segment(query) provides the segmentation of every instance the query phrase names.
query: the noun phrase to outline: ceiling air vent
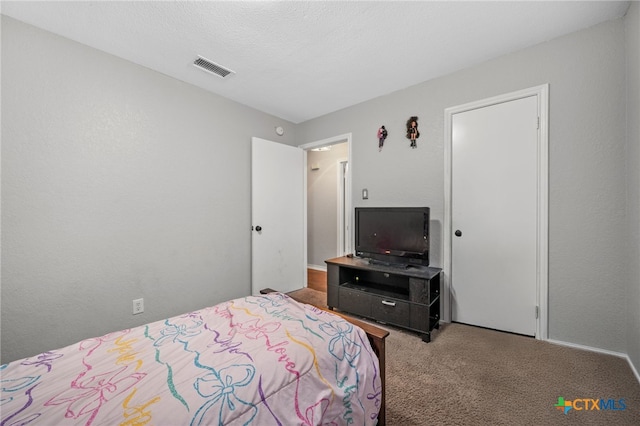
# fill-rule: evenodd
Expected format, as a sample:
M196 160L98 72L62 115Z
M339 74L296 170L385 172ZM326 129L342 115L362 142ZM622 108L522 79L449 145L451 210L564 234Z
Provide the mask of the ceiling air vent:
M229 70L225 68L220 65L210 61L200 56L193 62L194 66L223 78L236 73L233 71Z

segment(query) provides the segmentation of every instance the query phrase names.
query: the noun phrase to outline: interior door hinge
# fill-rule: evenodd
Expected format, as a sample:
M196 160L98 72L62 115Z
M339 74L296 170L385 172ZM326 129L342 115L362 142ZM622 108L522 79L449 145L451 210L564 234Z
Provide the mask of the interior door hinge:
M535 318L538 319L539 317L539 306L536 306L535 309Z
M537 120L537 129L540 129L540 118L538 115Z

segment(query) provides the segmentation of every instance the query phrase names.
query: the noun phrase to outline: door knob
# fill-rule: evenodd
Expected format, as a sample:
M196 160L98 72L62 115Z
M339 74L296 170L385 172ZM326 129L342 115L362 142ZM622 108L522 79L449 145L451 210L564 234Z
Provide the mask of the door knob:
M256 226L255 229L256 231L260 232L262 229L262 227L260 226Z
M455 236L459 237L463 234L462 233L460 230L456 230L454 234L455 234Z

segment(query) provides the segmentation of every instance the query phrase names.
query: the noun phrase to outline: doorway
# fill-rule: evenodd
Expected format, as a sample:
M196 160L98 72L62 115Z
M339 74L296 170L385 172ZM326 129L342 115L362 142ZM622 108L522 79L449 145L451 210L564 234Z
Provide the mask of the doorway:
M326 271L324 260L351 252L351 223L352 219L351 206L350 173L351 134L345 134L299 146L305 151L305 206L306 229L307 267L311 270Z
M443 307L444 319L528 335L541 339L547 339L548 239L547 187L548 183L548 139L547 134L548 84L452 108L445 110L445 159L444 288Z

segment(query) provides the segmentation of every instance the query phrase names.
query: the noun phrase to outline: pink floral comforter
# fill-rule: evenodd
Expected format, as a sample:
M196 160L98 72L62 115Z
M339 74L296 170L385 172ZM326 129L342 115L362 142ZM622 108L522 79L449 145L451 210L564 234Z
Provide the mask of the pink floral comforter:
M0 404L1 425L26 424L61 425L71 424L98 425L316 425L375 424L380 402L381 386L378 361L363 331L335 315L295 301L280 292L267 295L237 299L195 312L86 340L70 346L0 366L2 388Z

